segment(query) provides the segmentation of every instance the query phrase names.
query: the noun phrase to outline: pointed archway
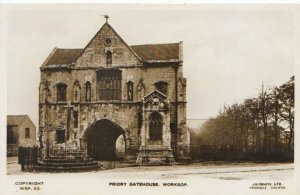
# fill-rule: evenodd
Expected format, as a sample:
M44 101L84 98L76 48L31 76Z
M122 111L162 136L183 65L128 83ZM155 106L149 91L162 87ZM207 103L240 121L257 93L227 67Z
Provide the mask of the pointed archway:
M95 122L88 127L84 133L82 137L86 140L88 155L94 158L94 160L98 160L107 161L115 160L117 158L116 149L116 142L119 137L122 136L125 138L125 131L117 124L107 119L102 119Z

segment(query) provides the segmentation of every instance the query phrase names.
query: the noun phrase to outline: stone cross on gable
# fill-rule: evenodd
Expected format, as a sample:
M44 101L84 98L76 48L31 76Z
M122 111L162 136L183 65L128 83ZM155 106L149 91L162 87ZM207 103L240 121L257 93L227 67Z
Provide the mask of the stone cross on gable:
M67 108L67 130L66 128L67 132L67 141L69 140L70 136L70 127L71 113L71 109L72 109L76 106L72 106L70 101L68 101L66 106L62 106L65 108Z

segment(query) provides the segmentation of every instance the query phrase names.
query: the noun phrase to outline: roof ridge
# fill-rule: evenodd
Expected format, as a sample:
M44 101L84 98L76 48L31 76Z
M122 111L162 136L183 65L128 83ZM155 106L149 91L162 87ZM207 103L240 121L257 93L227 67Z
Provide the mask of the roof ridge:
M180 42L175 42L171 43L164 43L150 44L144 44L134 45L130 45L130 47L133 46L139 46L152 45L162 45L175 44L180 44Z
M18 121L19 119L18 124L19 124L23 122L27 117L30 117L27 115L7 115L7 121L9 116L9 118L19 118Z
M26 114L22 115L22 114L18 115L7 115L7 117L24 117L29 115Z
M131 49L131 51L136 57L136 58L142 62L143 62L143 61L137 53L133 50L132 49L124 40L115 30L108 22L107 24L112 30L120 39L125 45L126 46L127 46L130 51Z
M84 48L57 48L57 49L70 50L81 49L82 50Z
M19 118L17 122L17 124L22 124L20 123L24 122L27 118L31 124L32 123L35 128L36 126L33 122L28 114L24 114L26 115L7 115L7 125L9 122L9 118L12 119L14 119Z

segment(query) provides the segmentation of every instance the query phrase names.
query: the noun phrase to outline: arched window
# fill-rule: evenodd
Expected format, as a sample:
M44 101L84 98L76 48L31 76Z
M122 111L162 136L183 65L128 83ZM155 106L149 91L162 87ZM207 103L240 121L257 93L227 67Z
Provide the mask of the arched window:
M67 85L62 83L60 83L56 85L57 91L57 101L66 101L66 95L67 89Z
M107 65L111 65L112 63L112 52L111 51L107 51L106 56L106 63Z
M127 84L127 95L128 97L127 96L128 101L133 101L133 82L131 81L130 80Z
M162 139L162 133L163 123L163 119L161 115L157 112L155 112L151 114L149 118L149 136L150 140L154 141L158 141Z
M85 85L86 88L85 92L86 92L85 96L86 102L90 102L91 100L91 84L88 80Z
M121 100L121 71L117 69L102 69L97 72L97 87L98 91L97 98L99 100Z
M163 81L158 81L160 82L156 82L155 85L156 89L162 93L166 95L167 95L168 89L168 83Z

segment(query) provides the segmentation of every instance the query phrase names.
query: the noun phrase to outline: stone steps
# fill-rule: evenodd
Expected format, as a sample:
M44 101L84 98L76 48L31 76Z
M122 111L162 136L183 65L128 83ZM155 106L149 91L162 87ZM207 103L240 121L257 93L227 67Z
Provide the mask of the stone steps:
M46 159L44 160L43 161L43 162L48 163L65 163L63 162L70 163L75 163L79 161L76 159Z
M161 149L155 148L148 148L146 149L140 150L140 152L137 157L137 164L140 165L173 165L174 163L174 158L172 154L172 151L169 149L159 148Z
M127 164L132 165L130 164L135 164L137 159L137 155L130 155L132 156L127 156L123 159L122 164Z
M56 149L52 154L52 155L46 157L41 161L37 162L36 164L31 167L30 171L37 172L76 172L91 171L95 171L100 169L103 168L103 165L96 161L95 161L91 158L86 158L85 154L80 150L65 148L67 149Z
M67 162L71 163L86 161L93 161L93 159L91 158L86 159L82 158L59 158L53 157L51 158L47 158L43 160L43 162L54 163Z
M49 166L35 165L33 166L31 171L36 172L76 172L93 171L100 170L103 166L100 164L96 164L98 165L92 165L68 166Z
M95 161L87 161L85 162L64 162L56 163L42 162L38 162L37 165L40 166L50 167L52 166L67 167L83 166L86 165L98 165L99 163Z

